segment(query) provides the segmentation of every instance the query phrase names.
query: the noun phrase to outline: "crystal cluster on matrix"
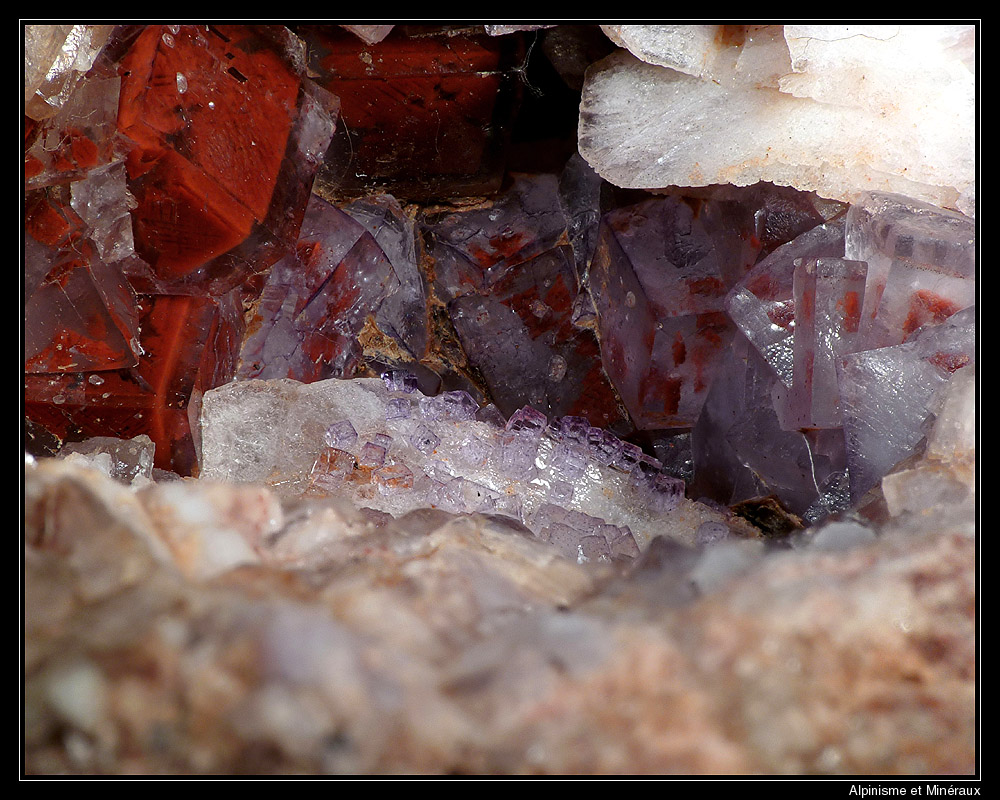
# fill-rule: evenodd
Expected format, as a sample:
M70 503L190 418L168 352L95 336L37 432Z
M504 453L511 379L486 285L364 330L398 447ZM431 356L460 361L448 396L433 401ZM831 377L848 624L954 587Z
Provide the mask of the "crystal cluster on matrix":
M204 401L203 478L242 483L264 481L281 492L310 497L338 496L397 516L427 506L454 513L498 514L514 519L573 559L606 561L635 557L684 501L684 482L662 471L661 462L580 417L568 416L552 420L530 405L517 410L505 424L461 389L427 397L418 391L413 374L393 369L379 379L331 380L305 384L284 380L235 382L207 393ZM298 441L293 452L284 446L290 435Z
M68 98L48 95L48 83L35 89L25 123L25 401L29 437L42 452L87 436L148 434L156 445L156 466L186 474L197 470L197 402L204 391L232 378L244 329L243 304L257 291L248 278L266 271L295 241L315 175L332 135L336 101L306 79L301 43L281 26L122 26L106 33L87 58L89 69ZM32 26L34 53L66 52L88 26ZM47 68L51 77L80 71L80 55L67 66L59 57Z
M190 25L25 25L23 304L25 452L25 462L27 738L32 771L533 772L962 772L971 765L975 619L977 271L975 176L971 146L975 36L971 25Z

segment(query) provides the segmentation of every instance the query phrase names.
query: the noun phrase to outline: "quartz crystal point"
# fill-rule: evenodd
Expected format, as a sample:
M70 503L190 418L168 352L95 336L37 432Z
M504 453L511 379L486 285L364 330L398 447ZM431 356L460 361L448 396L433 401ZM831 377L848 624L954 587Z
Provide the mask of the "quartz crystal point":
M844 221L840 219L816 227L778 248L756 264L752 269L732 290L726 300L726 310L733 321L787 386L792 384L795 301L793 283L796 260L805 258L844 257Z
M505 432L468 414L467 398L405 396L390 392L379 379L333 380L304 384L285 379L235 382L206 394L202 428L203 478L241 483L264 481L291 495L333 494L396 515L429 505L457 513L483 512L513 517L541 535L541 526L531 521L543 505L577 536L600 536L586 545L586 558L632 551L618 533L601 525L627 527L641 547L657 532L671 531L679 522L674 513L685 504L682 481L658 473L659 463L631 445L633 457L619 456L614 464L590 458L589 452L548 426L545 414L529 408L513 415ZM441 414L401 416L386 413L388 402L403 399L421 407L430 399ZM586 516L587 525L576 524Z
M705 70L716 41L707 35L659 61L670 66L647 63L622 50L594 65L588 73L581 106L579 138L581 155L609 182L622 187L652 189L670 186L702 186L719 183L751 184L763 180L846 201L861 190L896 192L941 206L974 212L969 198L975 196L974 75L969 55L975 51L973 27L901 25L851 33L850 26L828 26L831 31L813 31L822 45L844 50L840 63L852 65L849 70L819 68L814 97L794 96L797 74L780 86L773 80L783 72L774 58L775 37L764 36L767 57L754 64L754 39L722 48L729 57ZM808 45L794 54L795 72L811 73ZM870 82L876 85L871 91L857 89Z

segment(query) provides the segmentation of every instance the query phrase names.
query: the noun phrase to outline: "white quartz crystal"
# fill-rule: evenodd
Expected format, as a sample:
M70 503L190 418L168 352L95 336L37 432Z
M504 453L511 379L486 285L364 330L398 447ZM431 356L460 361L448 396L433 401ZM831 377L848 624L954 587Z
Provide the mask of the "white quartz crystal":
M860 190L896 192L941 206L974 214L975 178L974 29L967 26L903 26L890 26L786 26L784 47L772 29L751 28L742 44L730 44L711 26L619 26L609 33L633 52L616 52L589 69L581 106L579 151L606 180L623 187L649 189L729 183L747 185L761 180L817 192L824 197L849 201ZM790 62L781 76L782 48Z

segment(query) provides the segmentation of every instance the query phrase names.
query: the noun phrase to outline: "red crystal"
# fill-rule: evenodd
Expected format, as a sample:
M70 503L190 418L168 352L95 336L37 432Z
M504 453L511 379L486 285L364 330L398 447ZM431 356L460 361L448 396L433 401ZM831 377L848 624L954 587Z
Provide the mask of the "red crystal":
M155 466L184 474L197 473L197 444L191 419L196 420L202 392L231 378L235 365L235 354L241 332L241 317L236 295L221 298L155 295L139 297L141 355L136 368L86 373L25 375L25 415L34 425L46 430L60 441L75 441L94 436L112 435L124 439L147 433L156 445Z
M398 26L382 41L370 45L335 27L315 26L299 30L310 46L312 68L320 74L319 84L340 98L343 126L338 126L332 163L324 175L340 191L348 193L378 186L396 195L415 199L495 192L499 187L503 168L502 147L517 96L517 83L512 74L523 47L520 37L492 37L471 34L410 36Z
M299 130L312 89L307 88L282 49L292 49L287 32L251 26L183 26L172 31L165 26L150 26L137 37L121 62L122 82L118 127L131 143L127 159L131 190L139 204L133 215L137 253L148 263L159 291L222 293L277 260L297 234L312 176L296 161L312 161L314 170L323 153L298 153L300 135L308 138L313 132ZM317 144L324 150L331 130ZM285 188L286 181L306 186ZM244 252L231 252L240 245Z

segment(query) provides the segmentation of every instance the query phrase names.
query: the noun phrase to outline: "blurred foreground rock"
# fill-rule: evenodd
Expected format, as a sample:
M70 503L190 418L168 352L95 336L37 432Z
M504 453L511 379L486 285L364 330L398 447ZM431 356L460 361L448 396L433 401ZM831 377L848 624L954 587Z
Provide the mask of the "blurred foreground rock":
M26 464L25 629L26 768L29 773L732 773L969 773L975 769L975 541L966 530L910 525L904 513L862 537L840 536L840 549L831 553L833 523L777 552L748 539L693 546L658 537L634 564L574 563L510 518L417 510L397 519L338 499L283 498L268 489L185 480L128 488L74 459ZM742 559L721 558L723 545L746 551Z

